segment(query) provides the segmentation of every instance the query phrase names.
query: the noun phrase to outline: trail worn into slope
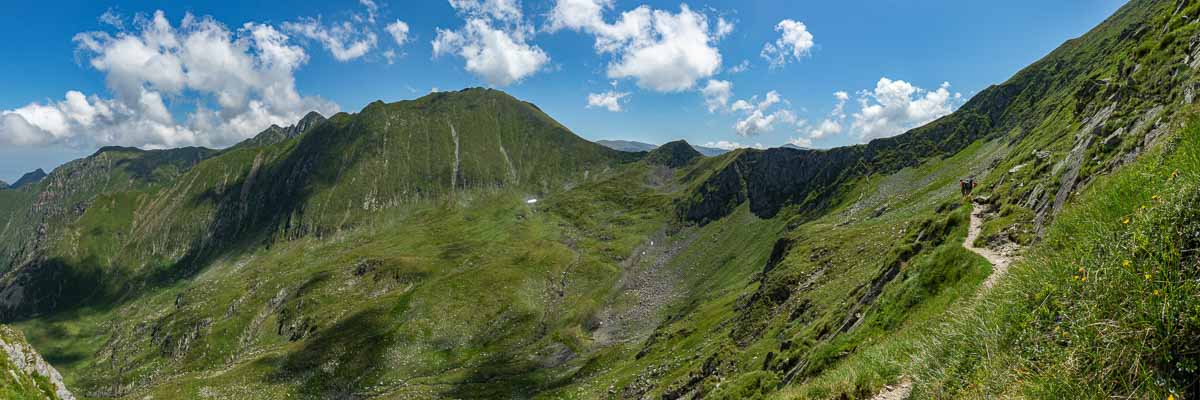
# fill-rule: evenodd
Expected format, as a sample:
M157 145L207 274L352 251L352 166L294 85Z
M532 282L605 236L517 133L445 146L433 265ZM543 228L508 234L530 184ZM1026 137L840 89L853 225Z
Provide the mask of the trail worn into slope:
M975 247L974 243L980 234L983 222L983 209L977 204L974 203L970 218L970 226L968 234L963 244L964 248L985 258L992 264L993 268L992 272L980 288L981 292L986 291L991 289L1007 271L1012 261L1011 257L1007 254L992 249Z
M896 385L887 385L882 391L872 398L872 400L904 400L909 398L912 390L912 383L910 379L905 377Z
M974 243L981 233L984 213L983 208L978 204L974 204L970 217L969 232L963 244L964 248L986 259L993 267L992 272L980 287L980 293L990 290L1006 273L1013 260L1008 253L986 248L975 247ZM912 381L906 377L897 384L887 386L871 399L874 400L903 400L909 398L912 390Z

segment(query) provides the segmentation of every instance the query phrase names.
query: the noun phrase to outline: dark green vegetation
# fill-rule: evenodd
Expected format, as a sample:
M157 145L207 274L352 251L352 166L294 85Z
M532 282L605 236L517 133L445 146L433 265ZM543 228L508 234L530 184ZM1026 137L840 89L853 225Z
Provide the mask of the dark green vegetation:
M155 398L864 398L904 375L914 378L918 396L1163 396L1196 397L1196 328L1194 228L1196 129L1183 131L1198 86L1200 3L1140 0L997 87L985 90L955 113L900 136L848 148L743 150L708 158L681 141L644 153L624 153L584 141L530 104L493 90L473 89L391 104L372 103L357 114L311 115L291 128L276 127L227 150L181 149L162 151L111 148L61 167L35 185L0 192L0 266L4 266L0 308L64 374L75 391L92 397ZM993 291L980 293L980 284L993 272L986 261L963 248L973 206L957 192L958 179L977 176L986 219L978 246L1031 246L1028 257Z

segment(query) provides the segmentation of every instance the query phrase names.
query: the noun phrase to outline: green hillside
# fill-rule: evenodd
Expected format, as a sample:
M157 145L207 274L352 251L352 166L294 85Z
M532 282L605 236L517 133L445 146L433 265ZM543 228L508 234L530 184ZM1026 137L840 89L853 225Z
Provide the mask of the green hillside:
M985 89L953 114L895 137L837 149L744 149L708 158L680 140L646 153L623 153L582 139L532 105L495 90L466 89L324 117L314 113L288 128L274 127L228 150L186 149L154 151L108 148L59 168L36 185L0 192L0 267L0 317L25 333L76 393L95 398L729 398L869 398L892 384L919 398L980 397L1200 397L1196 372L1195 225L1193 209L1200 128L1193 115L1200 62L1200 2L1135 0L1081 38L1072 40L1002 84ZM962 196L958 183L968 177L981 182L973 196Z

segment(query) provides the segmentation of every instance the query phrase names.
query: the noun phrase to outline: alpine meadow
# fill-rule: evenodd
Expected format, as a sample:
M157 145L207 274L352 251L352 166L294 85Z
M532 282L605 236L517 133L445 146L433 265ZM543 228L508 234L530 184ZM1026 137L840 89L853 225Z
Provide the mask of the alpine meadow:
M1082 23L1091 28L1039 44L1054 49L1024 68L978 77L978 91L955 93L948 82L922 80L932 90L881 77L872 90L836 91L832 110L822 81L890 68L839 60L827 72L820 59L840 57L828 5L610 0L305 1L275 17L247 4L200 1L159 12L136 1L79 5L60 25L30 17L29 30L63 29L47 36L66 52L0 46L11 67L0 69L0 399L1200 399L1200 0L1131 0ZM1004 56L973 38L1029 48L1017 32L1043 23L1007 27L982 21L958 34L986 65ZM961 19L990 19L958 9L959 2L878 6L945 10ZM1074 0L1045 6L1046 15L1100 7L1101 0ZM937 64L899 58L881 62L914 75ZM1019 19L1044 3L990 5ZM957 45L913 33L912 50ZM15 16L58 11L13 5ZM74 85L63 100L40 100ZM954 78L1003 68L957 71ZM910 19L910 30L933 29Z

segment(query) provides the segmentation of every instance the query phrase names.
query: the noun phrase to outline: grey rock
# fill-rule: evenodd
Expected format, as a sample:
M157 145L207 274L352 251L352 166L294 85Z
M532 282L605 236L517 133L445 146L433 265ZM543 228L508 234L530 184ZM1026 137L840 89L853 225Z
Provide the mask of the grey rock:
M34 348L24 341L24 335L14 329L7 326L0 326L0 348L19 371L7 371L8 374L25 373L23 374L40 376L48 380L55 390L55 395L64 400L75 400L74 395L67 389L59 372L43 359Z

